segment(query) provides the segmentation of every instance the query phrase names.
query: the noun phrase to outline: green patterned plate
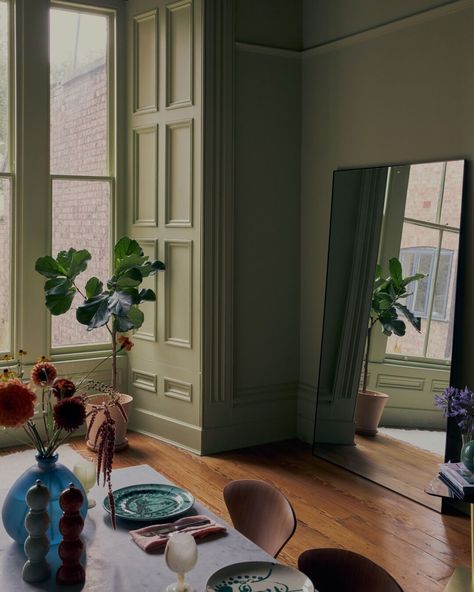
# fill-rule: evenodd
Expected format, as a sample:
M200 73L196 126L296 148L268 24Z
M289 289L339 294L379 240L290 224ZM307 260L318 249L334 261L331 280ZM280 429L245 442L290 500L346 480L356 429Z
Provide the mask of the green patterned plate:
M227 566L214 573L209 579L206 586L206 592L314 592L314 586L307 576L294 568L271 562L243 562Z
M116 509L116 516L119 518L137 521L165 520L170 518L174 518L188 511L194 505L194 498L190 493L176 486L160 484L143 484L124 487L113 492ZM103 503L105 510L110 513L110 505L107 496Z

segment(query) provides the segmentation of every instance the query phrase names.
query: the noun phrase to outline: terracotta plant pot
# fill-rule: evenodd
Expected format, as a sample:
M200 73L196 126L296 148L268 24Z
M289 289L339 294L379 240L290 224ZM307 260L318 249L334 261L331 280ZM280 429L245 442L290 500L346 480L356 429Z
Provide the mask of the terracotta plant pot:
M356 433L369 436L375 436L378 431L378 425L382 416L383 411L389 397L387 394L376 391L366 390L368 391L359 391L357 398L355 414L354 420Z
M128 440L126 436L127 431L128 421L125 421L119 409L115 406L110 406L110 412L112 417L115 421L115 451L122 450L128 446ZM100 410L95 419L86 444L89 449L96 451L94 444L97 432L104 419L104 412ZM88 413L93 410L94 406L99 405L108 399L108 395L103 394L89 396L86 405L86 412ZM132 396L125 394L120 394L120 402L128 418L130 414L133 400ZM87 427L89 428L91 418L87 417Z

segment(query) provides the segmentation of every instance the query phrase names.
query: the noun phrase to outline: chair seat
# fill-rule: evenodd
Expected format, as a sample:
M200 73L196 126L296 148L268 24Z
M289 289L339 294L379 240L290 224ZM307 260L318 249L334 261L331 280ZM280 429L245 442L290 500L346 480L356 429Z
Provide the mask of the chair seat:
M369 559L357 553L346 550L334 548L323 548L304 551L298 558L298 568L310 578L318 592L403 592L402 588L386 570Z

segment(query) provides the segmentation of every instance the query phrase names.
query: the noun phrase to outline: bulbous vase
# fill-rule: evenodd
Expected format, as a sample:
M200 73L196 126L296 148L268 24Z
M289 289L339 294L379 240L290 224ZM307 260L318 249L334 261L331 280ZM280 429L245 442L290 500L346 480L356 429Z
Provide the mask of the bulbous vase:
M18 543L23 545L28 535L24 523L28 508L26 501L26 494L30 487L34 485L38 479L50 490L50 500L47 508L50 518L50 524L46 533L52 545L58 544L62 537L59 528L59 521L62 515L62 511L59 505L60 494L72 483L83 493L84 501L81 510L81 514L84 519L87 513L87 497L81 483L67 467L58 462L58 453L46 458L36 455L37 464L26 470L11 487L5 499L2 510L2 521L8 535Z

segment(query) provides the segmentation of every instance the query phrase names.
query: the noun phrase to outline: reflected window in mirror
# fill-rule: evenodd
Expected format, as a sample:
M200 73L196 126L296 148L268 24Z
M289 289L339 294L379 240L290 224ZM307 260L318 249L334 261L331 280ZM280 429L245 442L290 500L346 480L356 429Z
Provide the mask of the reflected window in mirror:
M421 318L421 332L417 332L409 323L404 338L394 335L375 344L374 348L385 348L385 359L389 361L398 359L449 365L451 359L454 316L456 273L458 256L461 203L464 165L463 161L416 164L404 167L392 167L389 175L407 175L404 212L399 208L385 207L380 257L382 261L397 252L402 265L404 277L422 273L426 276L422 281L411 283L405 304L412 313ZM389 179L387 193L387 205L390 199L403 199L401 195L391 195L391 179Z

